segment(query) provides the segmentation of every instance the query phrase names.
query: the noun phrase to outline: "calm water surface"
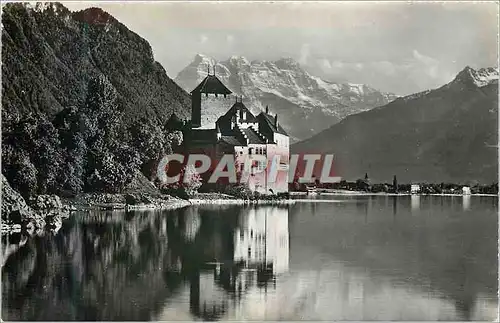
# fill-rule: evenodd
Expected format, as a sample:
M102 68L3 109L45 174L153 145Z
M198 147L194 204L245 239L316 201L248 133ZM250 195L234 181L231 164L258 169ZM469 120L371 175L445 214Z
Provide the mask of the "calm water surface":
M3 237L2 298L2 319L9 320L341 320L495 320L497 316L497 219L498 205L496 197L357 197L326 197L285 207L202 206L166 212L96 213L77 215L66 221L60 231L33 238L16 235Z

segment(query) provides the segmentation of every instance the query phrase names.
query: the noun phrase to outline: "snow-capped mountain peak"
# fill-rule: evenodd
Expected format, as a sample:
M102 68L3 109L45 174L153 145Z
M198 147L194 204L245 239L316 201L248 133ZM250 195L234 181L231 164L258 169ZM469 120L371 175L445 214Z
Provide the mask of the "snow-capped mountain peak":
M284 57L286 58L282 58L274 62L275 65L279 68L285 70L300 70L301 68L300 64L292 58L288 57Z
M264 109L266 105L270 106L271 111L285 114L282 125L295 137L301 139L327 127L349 115L383 105L395 99L395 95L381 92L362 84L336 83L327 81L311 75L301 67L299 63L291 58L282 58L275 61L259 60L250 61L245 57L235 55L224 61L217 61L205 55L198 54L190 64L178 74L175 81L186 90L191 91L207 74L207 67L211 65L210 74L216 65L216 74L226 86L238 95L243 95L245 103L249 109L256 113Z
M233 55L229 60L232 64L237 65L250 65L250 62L246 57L242 56Z
M483 87L488 85L494 83L498 82L499 74L498 67L494 68L495 67L483 68L476 70L468 66L467 66L459 73L458 73L453 83L462 82L460 83L465 83L473 85L477 87Z
M206 67L214 67L212 66L216 63L215 60L210 57L207 56L202 54L196 54L191 64L189 65L206 65Z
M496 81L498 81L499 76L499 72L498 68L482 68L478 70L475 70L471 69L471 78L472 76L474 82L478 87L482 87L492 83Z

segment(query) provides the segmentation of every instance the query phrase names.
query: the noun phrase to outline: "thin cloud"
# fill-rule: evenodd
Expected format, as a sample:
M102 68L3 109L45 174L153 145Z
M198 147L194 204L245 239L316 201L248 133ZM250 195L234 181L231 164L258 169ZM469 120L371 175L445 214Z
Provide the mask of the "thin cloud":
M72 11L94 6L102 7L131 29L149 41L157 59L172 77L191 62L196 53L205 53L221 61L233 55L242 55L249 59L272 60L282 57L292 57L317 76L356 83L365 83L382 90L403 94L416 92L441 85L466 66L483 67L496 65L498 52L497 35L497 22L498 6L494 3L406 3L402 2L390 3L363 2L349 3L330 2L272 3L239 2L235 3L192 2L126 3L65 3Z
M202 44L206 44L208 42L209 38L205 35L201 34L203 35L200 35L200 43Z

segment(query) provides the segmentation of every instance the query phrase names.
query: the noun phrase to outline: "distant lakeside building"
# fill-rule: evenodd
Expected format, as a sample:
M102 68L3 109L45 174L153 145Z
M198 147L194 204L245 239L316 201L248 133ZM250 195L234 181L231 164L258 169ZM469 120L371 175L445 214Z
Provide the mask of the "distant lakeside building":
M219 161L223 155L230 154L234 155L236 171L238 178L248 178L248 186L250 190L264 194L288 192L289 148L290 143L288 135L279 122L277 114L271 114L268 107L256 116L244 105L242 97L234 96L232 91L225 86L215 74L209 74L191 92L192 103L191 112L191 121L183 122L173 113L167 123L168 129L183 130L184 140L183 151L187 154L202 154L210 156L213 163ZM275 156L279 156L279 162L273 172L277 175L275 179L269 178L270 171L265 171L266 167L270 167ZM215 110L224 111L223 107L227 109L227 113L220 115L215 115L208 113ZM222 109L213 109L214 105Z

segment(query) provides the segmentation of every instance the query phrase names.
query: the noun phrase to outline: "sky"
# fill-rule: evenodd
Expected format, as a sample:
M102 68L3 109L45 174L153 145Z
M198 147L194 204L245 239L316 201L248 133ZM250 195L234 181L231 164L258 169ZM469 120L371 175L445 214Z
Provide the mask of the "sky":
M162 64L170 77L174 78L180 70L189 64L198 52L222 61L234 55L244 56L250 60L274 60L284 57L294 58L310 73L331 81L363 83L384 91L404 95L438 87L452 80L455 75L467 65L474 68L498 66L498 5L493 2L474 3L441 2L410 3L406 2L310 2L144 2L138 3L98 2L64 2L72 11L94 6L100 7L151 43L156 60Z

